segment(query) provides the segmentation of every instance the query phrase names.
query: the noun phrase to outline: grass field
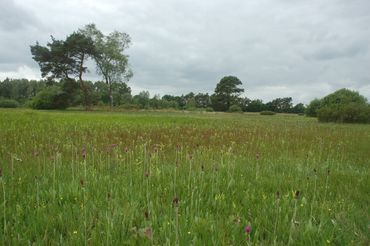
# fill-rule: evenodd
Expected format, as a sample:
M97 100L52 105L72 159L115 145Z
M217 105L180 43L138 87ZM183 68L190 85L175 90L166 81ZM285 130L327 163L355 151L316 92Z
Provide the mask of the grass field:
M262 116L255 114L173 113L149 112L129 113L73 112L14 110L0 110L0 233L1 245L39 244L44 245L64 244L73 245L249 245L370 245L370 125L319 124L316 119L286 115Z

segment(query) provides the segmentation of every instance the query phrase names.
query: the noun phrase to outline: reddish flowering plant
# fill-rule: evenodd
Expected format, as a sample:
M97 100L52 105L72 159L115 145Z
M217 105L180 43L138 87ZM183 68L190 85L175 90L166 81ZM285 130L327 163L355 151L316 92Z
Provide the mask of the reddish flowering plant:
M85 147L83 147L81 153L82 153L82 157L85 161L87 153L87 152Z
M252 230L251 226L247 225L244 229L244 231L246 234L250 234Z
M176 206L179 204L179 198L178 197L174 197L172 201L173 205Z

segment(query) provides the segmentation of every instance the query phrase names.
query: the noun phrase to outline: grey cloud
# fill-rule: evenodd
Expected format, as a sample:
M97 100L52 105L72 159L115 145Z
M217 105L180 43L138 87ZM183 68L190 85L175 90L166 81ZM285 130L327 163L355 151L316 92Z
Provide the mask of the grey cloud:
M217 83L224 75L235 75L242 80L248 97L270 100L275 97L292 96L295 102L305 102L336 89L347 87L364 90L363 94L370 98L370 91L368 87L368 64L370 64L370 55L368 51L370 40L370 0L299 0L253 0L249 1L235 0L226 1L222 0L205 1L187 0L129 0L125 1L73 0L54 1L44 0L18 0L12 3L20 14L17 21L0 19L0 35L5 38L0 39L0 74L4 71L17 71L18 67L25 65L38 72L37 64L32 61L28 46L38 40L45 45L51 34L58 38L63 38L68 34L87 23L94 22L103 32L108 33L115 29L129 33L134 43L127 51L135 75L129 83L135 94L141 90L148 90L153 94L172 94L181 95L191 91L212 93ZM98 79L92 66L88 78ZM15 27L5 29L3 25Z
M359 43L356 43L346 46L335 47L336 44L333 44L333 46L327 46L320 48L311 55L308 56L308 59L325 60L329 60L343 58L350 58L354 57L358 55L366 55L368 51L368 44L363 42Z
M1 11L0 20L0 30L11 31L15 31L19 30L24 29L31 25L36 25L37 21L32 14L31 14L21 6L17 4L12 0L0 0Z

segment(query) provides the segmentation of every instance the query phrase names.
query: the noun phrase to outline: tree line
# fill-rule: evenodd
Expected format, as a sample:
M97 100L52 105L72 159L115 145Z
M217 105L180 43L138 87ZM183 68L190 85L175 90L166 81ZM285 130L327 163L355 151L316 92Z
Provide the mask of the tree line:
M59 81L53 80L6 79L0 82L0 101L11 100L13 106L17 106L32 107L36 109L63 109L70 107L84 105L87 99L91 106L108 106L112 105L124 109L165 109L188 110L223 111L235 111L251 112L270 111L282 113L303 113L305 109L302 103L293 105L291 97L278 98L266 103L259 99L252 100L248 98L239 96L239 93L233 92L229 93L232 89L225 90L223 83L229 79L238 79L232 76L225 76L217 85L214 94L204 93L197 93L191 92L180 96L170 95L152 95L147 91L142 91L136 95L132 95L131 88L125 83L112 82L110 85L103 81L84 81L84 90L82 90L78 82L72 79L63 79Z
M131 45L131 37L124 32L114 31L105 36L94 24L89 24L69 35L63 40L58 40L51 36L51 41L44 46L37 43L30 46L32 57L38 64L41 72L42 80L13 79L8 78L0 82L0 107L8 107L27 106L37 109L64 109L75 106L82 106L88 109L94 106L102 106L119 107L125 109L163 109L198 110L228 112L262 112L266 114L275 113L293 113L316 117L323 122L333 121L338 122L370 122L370 107L366 99L357 92L346 89L339 90L321 99L315 99L306 107L303 103L293 104L291 97L276 98L266 103L259 99L251 99L242 96L244 91L241 80L234 76L225 76L217 83L213 94L191 92L182 96L166 95L162 96L158 95L151 96L148 91L143 91L136 95L132 95L131 90L127 83L133 75L125 50ZM86 62L89 60L94 60L97 74L101 76L101 80L94 82L85 80L84 76L87 71Z

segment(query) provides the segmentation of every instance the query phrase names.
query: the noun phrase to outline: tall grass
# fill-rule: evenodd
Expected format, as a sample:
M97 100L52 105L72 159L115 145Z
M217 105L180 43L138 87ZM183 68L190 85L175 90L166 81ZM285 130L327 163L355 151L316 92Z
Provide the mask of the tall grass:
M6 245L29 244L77 244L94 245L98 244L131 245L239 245L252 244L275 245L320 245L324 244L345 245L369 245L370 125L356 125L320 124L311 119L284 115L266 116L240 114L124 113L42 112L23 110L0 110L0 160L2 195L0 199L1 241Z

